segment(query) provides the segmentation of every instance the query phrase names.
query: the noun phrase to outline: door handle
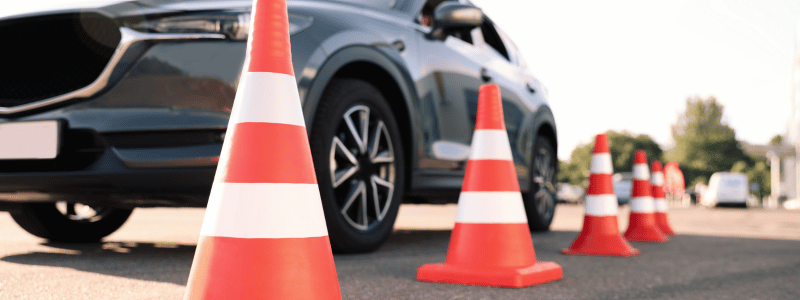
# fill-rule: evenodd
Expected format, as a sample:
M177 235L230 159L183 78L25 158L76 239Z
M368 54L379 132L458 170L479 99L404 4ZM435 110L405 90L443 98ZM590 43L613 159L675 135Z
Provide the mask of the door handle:
M537 91L529 84L531 83L527 83L526 86L527 90L531 93L535 93Z
M489 75L488 69L484 68L481 68L480 73L481 78L484 83L487 83L491 81L493 76Z

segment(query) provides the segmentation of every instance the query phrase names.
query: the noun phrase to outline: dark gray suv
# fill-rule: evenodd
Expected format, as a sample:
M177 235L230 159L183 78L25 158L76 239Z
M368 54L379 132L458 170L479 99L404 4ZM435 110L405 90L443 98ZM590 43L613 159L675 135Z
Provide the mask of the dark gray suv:
M137 0L101 7L45 12L0 19L0 170L0 209L8 210L20 226L36 236L62 242L94 242L120 228L135 207L205 207L244 60L252 1L203 1ZM531 230L548 230L554 213L557 138L554 118L546 100L546 91L530 73L513 43L469 1L421 0L288 0L293 62L333 250L341 252L361 252L376 249L390 235L400 203L455 203L462 181L474 126L479 86L484 83L496 83L502 91L504 116Z

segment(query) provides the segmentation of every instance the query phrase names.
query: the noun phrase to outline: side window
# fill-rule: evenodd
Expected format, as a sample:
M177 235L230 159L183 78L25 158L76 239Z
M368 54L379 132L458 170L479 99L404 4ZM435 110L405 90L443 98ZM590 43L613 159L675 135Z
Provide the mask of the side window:
M503 43L502 39L498 33L495 29L492 23L487 19L480 28L482 34L485 42L492 48L497 51L500 55L504 57L510 61L510 57L508 51Z
M514 63L523 68L527 69L527 64L517 47L509 37L505 34L501 28L495 27L496 31L500 36L505 46L508 51L510 60Z

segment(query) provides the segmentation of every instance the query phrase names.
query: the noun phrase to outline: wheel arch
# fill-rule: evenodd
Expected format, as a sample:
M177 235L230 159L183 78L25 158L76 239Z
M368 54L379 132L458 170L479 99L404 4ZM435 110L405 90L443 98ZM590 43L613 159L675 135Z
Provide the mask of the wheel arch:
M552 112L547 106L540 106L534 118L534 123L532 127L534 135L534 140L540 136L547 138L552 144L557 155L558 151L558 146L557 133L556 129L555 122Z
M309 130L314 126L313 121L316 110L323 94L332 79L349 78L364 80L375 86L388 101L400 129L404 154L406 154L405 171L405 182L410 183L413 163L415 159L415 133L413 126L412 103L416 93L410 76L405 70L404 63L398 59L392 58L383 51L368 46L351 46L339 50L330 56L321 67L312 83L303 106L306 123Z
M524 191L524 203L528 221L529 228L533 231L545 231L550 229L554 215L554 210L557 202L555 197L556 191L549 188L552 192L552 204L544 206L548 213L542 215L542 206L538 203L544 203L535 199L537 193L535 187L534 169L536 157L536 141L541 137L549 141L553 149L555 171L552 180L556 180L558 172L557 145L557 136L554 118L548 106L541 105L533 115L533 120L530 127L531 139L528 144L529 149L526 154L530 159L530 163L529 167L531 171L528 181L530 184L527 191Z

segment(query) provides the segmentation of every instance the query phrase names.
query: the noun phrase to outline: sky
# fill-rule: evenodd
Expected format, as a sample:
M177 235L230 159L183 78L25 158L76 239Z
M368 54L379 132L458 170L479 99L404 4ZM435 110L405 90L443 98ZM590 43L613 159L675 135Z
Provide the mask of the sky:
M791 113L792 64L800 14L800 1L733 1L729 0L645 1L528 0L524 1L471 0L513 40L528 63L530 71L547 87L558 130L559 158L565 161L578 144L592 142L595 134L611 130L626 130L634 134L647 134L666 149L672 146L671 127L685 108L685 101L688 96L715 96L724 107L723 120L736 131L738 140L765 145L775 135L785 133Z
M578 145L591 142L595 134L613 130L649 135L666 150L672 145L671 128L684 108L687 96L714 96L725 107L723 121L736 130L737 139L756 144L766 144L775 135L785 133L791 113L792 64L800 14L800 1L712 0L631 1L627 0L593 1L589 0L470 0L485 12L517 45L533 74L546 86L557 125L560 159L567 160L572 150ZM10 1L0 5L0 16L42 7L65 7L73 3L109 3L113 0L40 0L36 1Z

